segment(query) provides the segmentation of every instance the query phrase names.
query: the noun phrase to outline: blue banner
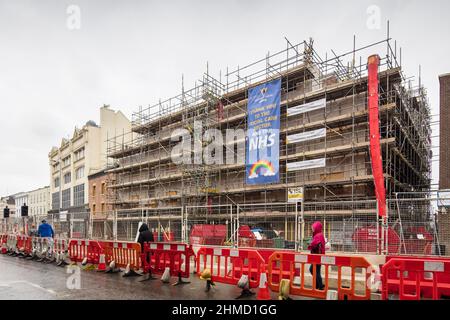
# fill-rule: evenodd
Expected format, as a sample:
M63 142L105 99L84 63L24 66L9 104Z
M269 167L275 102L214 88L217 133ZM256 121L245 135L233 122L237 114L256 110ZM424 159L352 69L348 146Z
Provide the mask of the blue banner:
M248 90L247 125L246 166L246 184L260 184L275 183L279 182L279 142L280 120L280 104L281 78L255 87Z

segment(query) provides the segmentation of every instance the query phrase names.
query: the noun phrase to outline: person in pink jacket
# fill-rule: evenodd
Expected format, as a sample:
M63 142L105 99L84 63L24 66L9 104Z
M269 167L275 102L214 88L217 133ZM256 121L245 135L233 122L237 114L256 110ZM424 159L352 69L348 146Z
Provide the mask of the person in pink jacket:
M313 237L311 242L307 249L310 250L312 254L325 254L325 240L324 236L322 232L322 225L320 221L317 221L312 224ZM322 282L321 271L321 265L316 263L316 284L315 288L320 290L324 290L324 286ZM312 275L313 273L313 265L311 265L309 270Z

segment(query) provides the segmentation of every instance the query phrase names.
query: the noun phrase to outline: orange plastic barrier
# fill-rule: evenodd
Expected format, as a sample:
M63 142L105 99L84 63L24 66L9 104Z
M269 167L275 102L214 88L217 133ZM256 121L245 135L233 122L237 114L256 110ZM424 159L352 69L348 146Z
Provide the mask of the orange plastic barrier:
M162 274L167 267L170 267L170 275L186 278L190 278L190 257L194 255L194 253L191 246L183 243L156 243L145 243L141 256L144 272L148 273L150 271L156 274ZM147 259L150 255L150 260Z
M400 300L419 300L422 298L441 299L443 296L450 297L450 259L440 258L441 257L432 258L404 257L391 257L382 267L382 299L387 301L389 294L398 294Z
M274 252L269 259L268 264L268 284L272 291L279 292L281 279L290 279L290 294L294 295L311 297L321 299L325 299L329 287L330 273L330 267L337 267L337 285L338 299L343 300L370 300L370 289L367 285L371 276L370 269L370 263L363 257L322 255L312 254L303 254L292 252ZM357 294L355 280L355 269L359 268L365 270L365 289L363 294ZM325 275L323 279L324 290L319 290L316 286L316 265L320 264L325 271ZM343 279L342 268L351 268L350 287L343 287ZM312 283L310 288L305 286L305 275L310 273L308 265L313 265Z
M99 263L99 259L100 255L103 251L98 241L92 240L83 240L71 239L69 243L69 256L72 261L77 262L82 262L86 257L88 263L97 264Z
M247 275L249 279L250 288L255 288L259 286L260 272L264 269L265 261L256 249L237 249L223 248L201 247L198 252L196 262L197 270L197 274L200 275L204 269L209 268L211 272L211 279L216 282L237 285L238 282L242 275Z
M125 242L103 241L98 241L105 255L105 262L110 263L111 261L115 261L116 266L125 268L129 264L132 269L140 269L140 263L141 247L139 243L131 242Z

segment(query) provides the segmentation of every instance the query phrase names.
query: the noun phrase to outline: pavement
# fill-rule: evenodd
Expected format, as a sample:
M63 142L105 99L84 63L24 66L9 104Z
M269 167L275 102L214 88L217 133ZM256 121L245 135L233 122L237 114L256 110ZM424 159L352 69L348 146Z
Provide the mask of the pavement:
M88 271L79 269L79 273L69 267L58 267L54 264L48 264L0 254L0 300L102 300L109 299L132 300L229 300L239 296L241 290L235 286L217 283L210 292L205 292L206 283L195 275L191 275L189 280L191 283L178 286L163 283L159 280L160 276L154 275L159 279L145 282L139 282L142 277L123 278L120 273L109 274L93 271ZM276 299L277 293L272 293L272 298ZM172 277L171 283L175 283L177 279ZM255 295L248 299L256 299Z

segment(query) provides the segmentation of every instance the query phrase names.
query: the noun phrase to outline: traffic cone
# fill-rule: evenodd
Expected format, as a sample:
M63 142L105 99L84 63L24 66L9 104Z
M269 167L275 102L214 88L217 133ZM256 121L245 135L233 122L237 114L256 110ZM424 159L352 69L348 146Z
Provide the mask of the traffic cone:
M293 300L289 297L290 289L290 280L286 279L282 279L280 282L280 288L279 293L278 300Z
M257 300L271 300L271 298L269 290L267 286L267 276L265 272L264 272L260 274L260 283L258 292L257 296Z
M99 259L99 263L97 269L97 271L101 272L106 271L105 255L104 254L100 254Z
M164 272L161 278L161 281L164 283L168 283L170 280L170 268L168 267L166 267Z

